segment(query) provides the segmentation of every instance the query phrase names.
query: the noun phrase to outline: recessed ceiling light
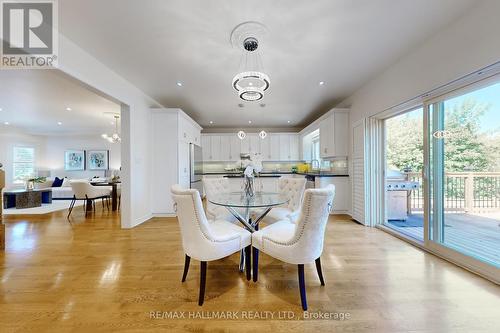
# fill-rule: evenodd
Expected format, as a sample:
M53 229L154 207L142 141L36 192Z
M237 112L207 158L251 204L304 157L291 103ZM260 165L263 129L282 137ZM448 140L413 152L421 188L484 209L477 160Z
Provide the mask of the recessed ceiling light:
M253 83L251 82L249 82L249 86L253 86Z
M247 122L250 124L253 122L250 120Z
M289 124L292 122L289 120L286 122Z
M11 123L7 122L4 122L4 125L9 125Z
M4 109L0 108L0 112L1 111Z
M182 82L179 81L175 84L177 84L177 86L181 87L183 85Z
M215 122L211 121L208 123L212 124Z
M68 107L66 107L66 111L72 111L72 108Z
M57 125L61 126L63 123L59 121L58 123L57 121Z
M324 81L320 81L319 84L320 85L324 85L325 82Z

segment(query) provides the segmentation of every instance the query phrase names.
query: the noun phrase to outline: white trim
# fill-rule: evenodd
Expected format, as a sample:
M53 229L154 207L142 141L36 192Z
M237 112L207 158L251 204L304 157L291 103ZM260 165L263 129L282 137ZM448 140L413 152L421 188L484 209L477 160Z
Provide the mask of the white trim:
M461 77L446 84L433 88L414 97L402 102L385 109L371 116L371 117L382 118L387 118L389 113L394 115L400 112L410 109L414 105L420 104L421 105L428 101L439 97L458 89L460 89L478 82L484 80L488 79L500 73L500 61L498 61Z
M148 214L144 216L136 219L129 225L122 225L122 228L125 229L131 229L149 220L153 217L153 214Z
M178 216L174 213L153 213L152 216L152 218L174 218Z

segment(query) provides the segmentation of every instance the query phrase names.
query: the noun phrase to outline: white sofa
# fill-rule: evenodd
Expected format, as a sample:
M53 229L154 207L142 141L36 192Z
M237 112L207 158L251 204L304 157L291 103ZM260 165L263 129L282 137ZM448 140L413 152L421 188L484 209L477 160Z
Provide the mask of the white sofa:
M36 189L52 189L52 200L69 200L73 199L74 193L71 186L70 182L76 180L70 180L67 178L65 178L61 187L52 187L54 180L53 178L47 178L45 182L41 183L36 183L35 186ZM77 181L90 181L87 179L80 179Z

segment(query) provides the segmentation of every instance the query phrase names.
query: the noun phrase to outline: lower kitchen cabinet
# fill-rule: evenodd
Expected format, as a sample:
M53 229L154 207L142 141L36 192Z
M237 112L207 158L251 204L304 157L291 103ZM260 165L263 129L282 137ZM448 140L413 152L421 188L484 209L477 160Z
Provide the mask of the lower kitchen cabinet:
M333 205L332 214L349 214L351 209L351 190L350 181L349 177L316 177L315 184L315 188L323 188L331 184L335 185L335 196Z

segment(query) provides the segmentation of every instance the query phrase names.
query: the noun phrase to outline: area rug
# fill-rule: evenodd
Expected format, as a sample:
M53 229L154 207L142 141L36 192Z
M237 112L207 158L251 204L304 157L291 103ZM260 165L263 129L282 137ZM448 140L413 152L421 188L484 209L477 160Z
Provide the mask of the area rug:
M72 200L55 200L50 204L44 204L40 207L21 209L11 208L2 210L4 215L40 215L62 210L68 209ZM75 204L75 206L82 206L84 202L80 201Z

